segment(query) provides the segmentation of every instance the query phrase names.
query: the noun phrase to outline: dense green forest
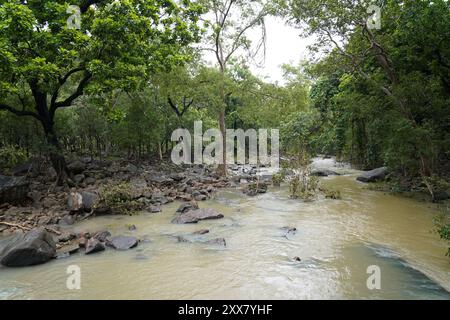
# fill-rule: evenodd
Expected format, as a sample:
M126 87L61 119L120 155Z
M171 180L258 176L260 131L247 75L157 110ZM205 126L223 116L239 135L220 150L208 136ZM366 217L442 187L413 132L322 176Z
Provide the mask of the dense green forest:
M34 156L48 156L63 184L65 176L71 176L63 158L73 154L104 158L121 157L138 161L159 161L169 157L172 148L171 133L179 126L193 131L194 121L203 121L204 128L279 128L282 154L287 156L300 150L312 156L318 154L333 155L365 171L383 166L389 167L389 188L393 191L416 191L428 194L431 200L438 201L448 196L450 173L450 6L446 0L367 1L325 0L318 1L286 0L181 0L66 1L62 0L0 0L0 168L6 175L13 167ZM309 58L290 65L283 65L284 82L269 82L252 73L250 65L264 54L266 18L270 16L280 17L298 30L299 36L314 38ZM372 3L381 7L381 27L369 28L367 9ZM80 12L80 28L68 28L68 4L78 4ZM261 34L259 41L251 41L247 31ZM445 224L440 227L441 236L448 238L449 228ZM214 64L204 59L206 51L213 56ZM220 171L226 173L224 165Z

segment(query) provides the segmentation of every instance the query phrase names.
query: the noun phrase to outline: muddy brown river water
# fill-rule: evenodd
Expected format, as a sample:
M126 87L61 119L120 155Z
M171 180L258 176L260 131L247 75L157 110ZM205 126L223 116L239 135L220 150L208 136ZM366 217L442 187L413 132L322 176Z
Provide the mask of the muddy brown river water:
M131 216L112 216L98 217L76 225L75 231L108 229L114 234L128 234L138 236L143 240L137 248L124 252L110 250L89 256L79 253L67 258L55 260L43 265L24 268L0 268L0 299L354 299L450 299L450 261L445 255L446 245L432 230L434 216L439 212L433 205L369 190L366 185L355 181L355 171L346 170L347 175L322 178L322 184L340 189L343 200L320 199L309 203L289 199L287 186L272 188L265 194L249 197L234 189L221 190L214 199L200 203L201 207L215 208L225 215L225 219L204 221L192 225L176 225L170 223L179 202L164 206L162 212L157 214L143 213ZM223 236L227 242L226 248L200 243L179 243L175 237L206 228L211 233L199 236L199 241ZM79 265L81 272L81 290L70 290L66 287L67 269L71 265ZM368 277L367 268L372 265L379 266L381 273L381 290L368 290L366 283ZM286 236L281 228L288 225L297 227L297 234ZM127 231L130 224L137 226L136 231ZM293 261L297 255L302 261Z

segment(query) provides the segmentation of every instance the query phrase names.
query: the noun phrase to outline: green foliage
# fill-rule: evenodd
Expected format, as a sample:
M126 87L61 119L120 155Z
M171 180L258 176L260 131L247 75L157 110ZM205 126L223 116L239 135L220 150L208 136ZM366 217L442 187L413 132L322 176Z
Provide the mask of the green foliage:
M449 48L446 44L449 38L450 22L449 6L447 1L379 1L382 8L382 30L368 30L365 26L367 15L366 9L373 1L325 1L285 1L284 12L297 20L304 34L317 36L317 40L312 48L312 52L322 52L319 62L311 65L307 70L315 80L311 90L311 106L320 112L321 129L311 136L309 145L315 152L332 153L366 170L387 164L394 173L393 178L412 181L415 177L448 174L450 114L448 110L450 104L449 87Z
M137 201L132 199L131 192L131 185L127 183L122 183L114 185L109 184L100 186L100 198L97 207L106 208L110 211L115 214L132 214L139 210L141 210L143 205Z
M447 206L448 207L444 208L442 213L434 219L435 226L435 230L439 235L442 239L450 243L450 208ZM446 254L449 258L450 256L450 246L449 244L448 250Z
M292 198L298 199L302 199L306 201L311 201L317 196L318 188L319 181L317 177L309 175L308 173L303 171L302 173L296 174L291 179L289 182L290 194Z
M54 148L59 149L58 137L55 131L55 116L57 111L80 102L80 98L87 93L96 98L119 91L132 92L146 86L150 78L155 72L169 70L175 66L184 64L191 59L192 53L191 43L198 41L200 36L199 17L205 11L198 3L189 1L152 0L96 1L84 1L80 4L81 10L81 24L79 29L69 28L67 24L70 15L66 12L70 3L66 1L31 1L3 0L0 9L0 110L5 110L22 117L31 117L41 123L46 139ZM92 136L92 127L99 123L93 123L90 128L82 128ZM99 132L95 132L97 139L104 131L101 127Z
M0 148L0 169L6 170L10 169L26 160L27 156L26 152L22 149L15 146L9 145Z
M272 175L272 182L274 186L280 186L280 185L286 178L282 171L278 172L280 173L276 173Z
M311 171L309 165L310 161L310 157L305 151L300 149L295 153L291 155L290 160L290 166L295 171L294 175L290 178L289 183L289 188L291 197L297 199L302 199L306 201L310 201L314 199L317 195L319 190L319 181L318 177L311 175Z

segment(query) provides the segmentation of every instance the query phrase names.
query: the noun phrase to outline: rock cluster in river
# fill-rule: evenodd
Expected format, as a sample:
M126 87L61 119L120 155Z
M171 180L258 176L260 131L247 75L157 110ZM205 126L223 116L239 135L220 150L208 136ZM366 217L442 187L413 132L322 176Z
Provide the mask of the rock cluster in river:
M62 258L84 248L86 255L101 251L109 247L119 250L123 250L135 247L139 241L135 238L124 236L113 236L106 232L91 235L87 233L79 235L64 231L69 226L92 215L109 214L126 214L138 211L145 211L156 213L162 211L161 206L176 200L186 201L184 212L190 209L199 209L195 202L210 199L217 189L229 186L229 180L216 175L212 169L204 166L180 166L164 163L158 165L130 163L126 161L94 160L88 157L67 160L69 170L73 173L69 186L55 186L56 174L47 159L32 159L11 171L15 176L0 176L0 230L2 257L6 265L43 263L47 259L54 257ZM177 223L192 223L205 219L220 218L222 214L216 213L209 209L201 209L179 217ZM47 254L36 255L36 260L25 258L24 262L19 259L24 252L33 252L30 248L38 245L42 247L50 237L55 244L51 246L56 252L37 249ZM17 248L6 255L6 248ZM18 255L19 262L9 262ZM32 241L29 234L39 236Z
M135 164L124 161L94 160L88 157L67 160L69 169L74 173L72 180L73 184L72 188L55 186L56 175L50 164L44 159L33 159L15 168L12 172L17 175L12 177L0 176L0 234L6 235L16 232L20 232L42 226L48 226L56 230L84 219L92 215L107 214L125 214L137 211L148 211L154 213L161 212L161 206L176 200L188 201L192 200L201 201L211 198L217 189L229 186L228 180L217 176L211 169L203 166L179 166L164 163L159 165L145 164Z

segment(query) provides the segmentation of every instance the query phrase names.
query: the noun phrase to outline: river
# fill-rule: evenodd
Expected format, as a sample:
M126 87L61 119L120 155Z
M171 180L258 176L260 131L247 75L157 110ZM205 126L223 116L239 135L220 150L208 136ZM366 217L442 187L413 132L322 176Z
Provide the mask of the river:
M160 214L143 213L131 216L109 216L97 217L73 226L78 231L110 230L112 234L126 234L139 236L142 240L137 248L123 252L111 250L87 256L81 253L41 265L23 268L0 268L0 299L450 299L450 260L445 256L446 245L432 230L434 217L438 212L434 205L379 192L368 190L366 185L355 181L357 172L345 167L337 167L333 160L316 160L315 165L340 170L344 175L321 178L321 184L341 190L342 200L319 199L310 203L290 199L287 186L269 188L269 192L251 198L234 189L220 190L214 199L199 203L203 207L215 208L225 215L225 219L205 221L189 225L170 224L179 201L165 206ZM198 240L224 237L228 246L222 247L200 243L179 243L175 237L208 228L211 233L200 236ZM71 265L78 265L81 271L81 290L69 290L66 285L67 269ZM367 268L374 265L380 268L381 289L369 290L366 283L369 276ZM297 227L297 233L286 236L283 226ZM128 225L135 225L137 230L129 232ZM302 261L295 261L293 257L300 257Z

